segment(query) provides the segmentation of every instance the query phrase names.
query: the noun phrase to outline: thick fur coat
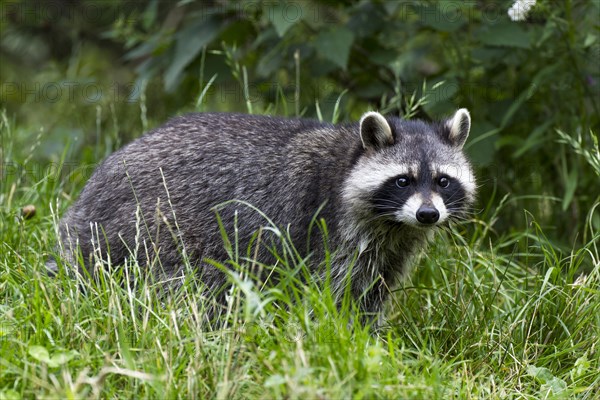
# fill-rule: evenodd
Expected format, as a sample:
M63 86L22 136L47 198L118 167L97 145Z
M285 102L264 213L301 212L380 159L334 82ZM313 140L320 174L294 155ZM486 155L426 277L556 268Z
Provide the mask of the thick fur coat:
M283 230L289 230L292 241L301 254L310 257L315 276L321 275L324 254L321 236L312 222L316 214L327 223L329 248L334 252L331 269L331 286L338 298L348 288L365 311L378 312L385 300L388 290L407 270L413 256L424 246L433 226L464 216L474 198L475 188L471 168L462 151L471 124L467 110L459 110L451 119L437 123L407 121L373 112L365 114L359 123L335 125L308 120L220 113L191 114L177 117L112 154L98 167L78 198L60 222L60 252L66 265L85 267L92 275L109 260L113 266L133 258L160 276L171 279L183 273L184 257L197 269L199 278L213 292L222 289L227 281L224 273L202 260L211 259L225 262L228 258L215 214L215 205L230 239L237 228L238 247L245 250L256 231L268 222L259 213L241 202L222 203L237 199L256 207ZM256 254L261 261L270 262L268 247L274 236L265 234Z

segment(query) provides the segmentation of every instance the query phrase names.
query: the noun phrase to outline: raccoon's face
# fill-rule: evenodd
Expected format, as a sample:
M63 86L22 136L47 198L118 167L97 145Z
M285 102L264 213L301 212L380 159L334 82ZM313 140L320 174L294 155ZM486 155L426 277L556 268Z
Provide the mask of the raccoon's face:
M377 112L366 113L361 120L360 129L364 153L359 159L345 182L343 197L354 213L364 220L373 221L381 219L411 226L425 228L441 224L449 220L464 217L473 201L476 187L471 168L462 151L470 130L470 117L467 110L461 109L449 120L436 124L428 124L421 121L405 121L393 118L387 119Z

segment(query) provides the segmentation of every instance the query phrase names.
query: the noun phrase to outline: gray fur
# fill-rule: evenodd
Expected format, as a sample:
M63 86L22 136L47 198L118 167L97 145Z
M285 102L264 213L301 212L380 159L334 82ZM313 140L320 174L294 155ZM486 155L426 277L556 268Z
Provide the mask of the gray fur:
M224 273L201 260L208 258L226 262L227 256L212 207L232 199L242 200L255 206L282 228L289 227L290 235L298 250L310 252L315 276L322 275L318 265L324 256L320 236L311 232L310 249L307 249L308 226L320 206L324 205L319 216L325 219L329 232L329 248L335 251L332 264L332 289L338 297L344 293L347 274L357 254L351 273L351 293L365 311L378 312L391 286L407 271L411 259L426 243L432 229L398 220L388 214L378 215L373 209L373 196L383 183L386 174L393 176L394 169L405 168L415 176L439 165L455 167L471 179L472 171L461 150L469 128L457 136L452 133L452 120L433 124L383 117L377 113L366 114L359 124L335 125L305 120L232 114L206 113L181 116L150 132L109 156L94 173L79 197L59 223L62 258L68 265L78 265L77 250L81 254L85 268L93 275L109 256L113 266L133 257L162 276L171 277L182 274L183 254L197 267L201 281L210 289L217 290L227 282ZM219 210L226 231L233 232L236 211L241 249L245 249L253 233L267 222L259 214L239 203L230 203ZM474 183L467 184L464 176L459 179L463 194L448 211L451 217L462 217L474 199ZM269 261L268 252L262 247L258 259ZM422 186L421 193L431 193L429 186Z

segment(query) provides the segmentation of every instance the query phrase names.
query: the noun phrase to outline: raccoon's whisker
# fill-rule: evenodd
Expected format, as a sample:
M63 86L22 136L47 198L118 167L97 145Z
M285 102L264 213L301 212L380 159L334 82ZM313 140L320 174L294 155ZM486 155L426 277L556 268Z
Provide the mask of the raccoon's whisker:
M480 208L471 207L463 205L465 204L458 205L455 203L449 203L451 204L447 204L447 210L452 211L476 212L480 212L484 210Z
M459 200L458 201L452 202L446 204L446 209L449 211L460 211L475 210L471 207L467 206Z
M480 209L476 209L456 208L449 208L448 210L451 214L468 215L475 215L480 213L481 211Z
M385 202L400 207L403 205L399 202L391 199L381 198L374 198L373 201L376 202Z
M449 217L451 217L461 215L467 213L468 213L468 211L462 208L450 208L446 210L449 211Z
M394 212L400 209L401 207L398 205L390 205L386 206L381 206L375 207L373 208L379 212Z
M454 204L458 202L464 201L466 198L467 197L463 196L457 199L453 199L453 197L458 193L456 192L449 197L448 201L448 205Z
M366 220L367 223L369 223L379 219L384 219L387 217L391 217L395 216L395 212L389 212L387 213L382 213L375 215L372 217Z
M469 207L464 206L461 208L471 213L479 214L483 212L484 210L484 208L481 208Z
M466 197L464 196L463 196L459 198L453 199L454 194L453 196L452 196L447 200L449 200L448 203L450 204L459 202L464 201L465 201Z
M458 214L454 214L449 217L448 220L448 221L453 222L458 222L463 221L467 219L468 215L464 215L459 213Z
M467 211L461 207L447 207L446 210L450 216L451 215L458 213L459 214Z

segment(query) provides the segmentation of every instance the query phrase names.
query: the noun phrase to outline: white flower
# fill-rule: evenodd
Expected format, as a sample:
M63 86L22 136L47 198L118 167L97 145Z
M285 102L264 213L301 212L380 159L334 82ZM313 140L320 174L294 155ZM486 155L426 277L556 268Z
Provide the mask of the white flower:
M532 7L536 4L536 0L517 0L513 4L508 11L508 15L512 21L521 21L525 19L528 13Z

